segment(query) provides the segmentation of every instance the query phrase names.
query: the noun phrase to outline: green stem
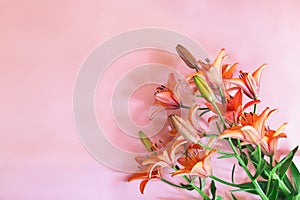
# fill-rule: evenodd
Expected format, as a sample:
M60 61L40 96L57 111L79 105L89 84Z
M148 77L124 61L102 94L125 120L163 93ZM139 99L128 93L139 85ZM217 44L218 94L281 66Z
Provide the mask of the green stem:
M255 114L256 113L257 105L258 104L254 104L254 108L253 113Z
M221 87L220 86L218 87L219 93L220 95L222 100L222 104L226 104L226 100L225 96Z
M217 112L221 120L224 127L225 130L226 128L226 124L224 119L218 107L215 102L216 101L212 101L212 104L214 108Z
M289 189L285 184L279 177L277 174L274 174L274 178L278 179L279 181L279 188L281 189L285 196L287 196L291 195L291 191Z
M229 186L238 187L239 187L239 185L232 183L226 181L212 175L209 177L214 180Z
M210 200L210 198L199 188L194 184L194 180L189 179L186 175L183 175L183 177L196 191L206 200ZM177 171L176 167L174 165L173 169L176 171Z
M205 148L206 149L211 150L215 149L213 148L199 142L197 144ZM216 150L215 148L216 152L217 152L221 154L223 154L228 155L232 153L225 152L217 149Z
M272 170L273 166L273 155L271 155L270 158L270 164L269 162L271 170Z
M233 143L232 142L231 138L228 139L230 140L228 140L231 147L235 154L235 156L248 176L250 179L253 185L262 199L264 200L268 200L268 198L265 194L256 180L256 179L253 178L251 174L246 165L239 155Z
M193 181L191 181L190 184L205 200L210 200L209 196L208 196L199 188L195 185Z
M167 184L175 187L184 189L182 186L175 184L163 178L160 179L160 180L165 183L167 183Z
M180 106L181 108L190 109L190 107L188 106L186 106L182 104Z

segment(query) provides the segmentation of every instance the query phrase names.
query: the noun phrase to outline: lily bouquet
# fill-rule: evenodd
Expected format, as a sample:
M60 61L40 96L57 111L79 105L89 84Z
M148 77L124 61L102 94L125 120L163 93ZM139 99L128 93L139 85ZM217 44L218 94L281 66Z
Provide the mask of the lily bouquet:
M221 50L213 62L209 60L199 61L183 45L176 45L177 52L186 65L194 71L183 80L176 80L175 75L170 73L168 83L157 88L154 94L154 104L160 107L150 118L154 118L162 109L168 110L168 133L171 138L168 142L154 142L142 131L138 132L141 141L150 154L144 157L137 157L136 160L141 170L133 174L127 181L140 180L140 192L144 193L146 185L149 181L158 180L180 189L197 191L204 200L215 199L224 199L225 197L219 196L216 185L223 184L230 188L227 192L227 198L236 199L240 192L256 195L264 200L287 199L300 199L300 173L292 159L299 148L297 147L290 151L285 157L281 158L276 154L278 139L288 137L283 131L286 123L281 124L277 129L273 129L268 126L268 120L277 110L268 107L257 113L257 105L261 102L259 96L261 74L267 64L262 65L252 73L240 71L236 74L237 63L231 64L224 64L224 60L228 57L225 53L225 48ZM215 159L223 159L232 164L228 173L230 180L223 179L214 174L213 170L218 167L213 165ZM236 173L247 177L241 181L237 181ZM186 96L190 98L186 102ZM181 111L179 115L177 110Z

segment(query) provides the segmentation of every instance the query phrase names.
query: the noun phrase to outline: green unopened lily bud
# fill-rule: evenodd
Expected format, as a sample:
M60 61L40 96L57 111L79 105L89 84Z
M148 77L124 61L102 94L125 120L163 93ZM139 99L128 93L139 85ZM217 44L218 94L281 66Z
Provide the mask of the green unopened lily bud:
M152 142L143 131L139 131L138 133L140 140L148 151L151 152L155 151L156 149L155 143L154 145Z
M204 97L208 102L212 102L215 101L215 96L212 90L208 85L206 81L201 77L197 75L196 75L192 78L194 79L194 83L195 83L203 98Z
M196 144L200 141L200 136L198 131L192 126L190 122L176 115L170 115L169 118L172 122L172 123L181 135L187 140Z
M192 54L191 52L187 50L184 46L178 44L176 47L176 50L178 54L181 58L186 64L189 67L193 69L198 70L198 63L196 59Z

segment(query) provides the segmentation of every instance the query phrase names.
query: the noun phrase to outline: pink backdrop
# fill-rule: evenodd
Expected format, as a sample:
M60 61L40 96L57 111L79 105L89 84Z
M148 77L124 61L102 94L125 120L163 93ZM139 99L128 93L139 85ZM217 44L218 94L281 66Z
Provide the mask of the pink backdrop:
M90 156L81 144L74 126L72 108L72 94L75 80L81 64L93 48L111 36L120 32L139 27L158 27L172 29L191 37L206 48L210 55L216 55L220 48L225 47L231 56L230 60L239 62L251 70L266 62L269 64L263 74L262 93L263 106L279 108L280 112L273 117L270 124L276 129L282 122L289 121L289 126L285 130L289 138L280 144L282 149L287 149L299 144L299 131L296 126L300 124L298 101L300 103L300 65L300 36L300 5L298 1L257 1L257 3L250 3L243 1L164 1L119 1L103 0L75 1L0 0L0 94L1 98L0 109L1 116L0 135L0 200L19 200L86 199L90 200L103 199L159 199L164 200L173 199L183 199L189 195L158 182L149 184L144 195L139 195L138 182L129 183L125 181L128 175L108 168L99 163ZM299 167L299 156L296 161Z

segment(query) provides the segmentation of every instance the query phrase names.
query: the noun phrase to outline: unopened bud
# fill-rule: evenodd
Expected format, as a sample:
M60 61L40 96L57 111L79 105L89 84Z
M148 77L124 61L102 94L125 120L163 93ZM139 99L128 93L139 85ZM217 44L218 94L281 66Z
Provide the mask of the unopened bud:
M212 90L208 85L206 81L201 77L197 75L196 74L193 78L195 83L203 98L205 98L208 102L212 102L215 101L215 96Z
M169 119L173 122L172 123L181 135L187 140L192 142L196 144L200 141L200 136L198 132L192 125L189 121L185 120L180 117L176 115L170 115Z
M184 46L178 44L176 47L176 50L178 54L181 58L186 64L189 67L193 69L199 70L198 69L198 63L196 59L192 54L191 52L187 50Z

